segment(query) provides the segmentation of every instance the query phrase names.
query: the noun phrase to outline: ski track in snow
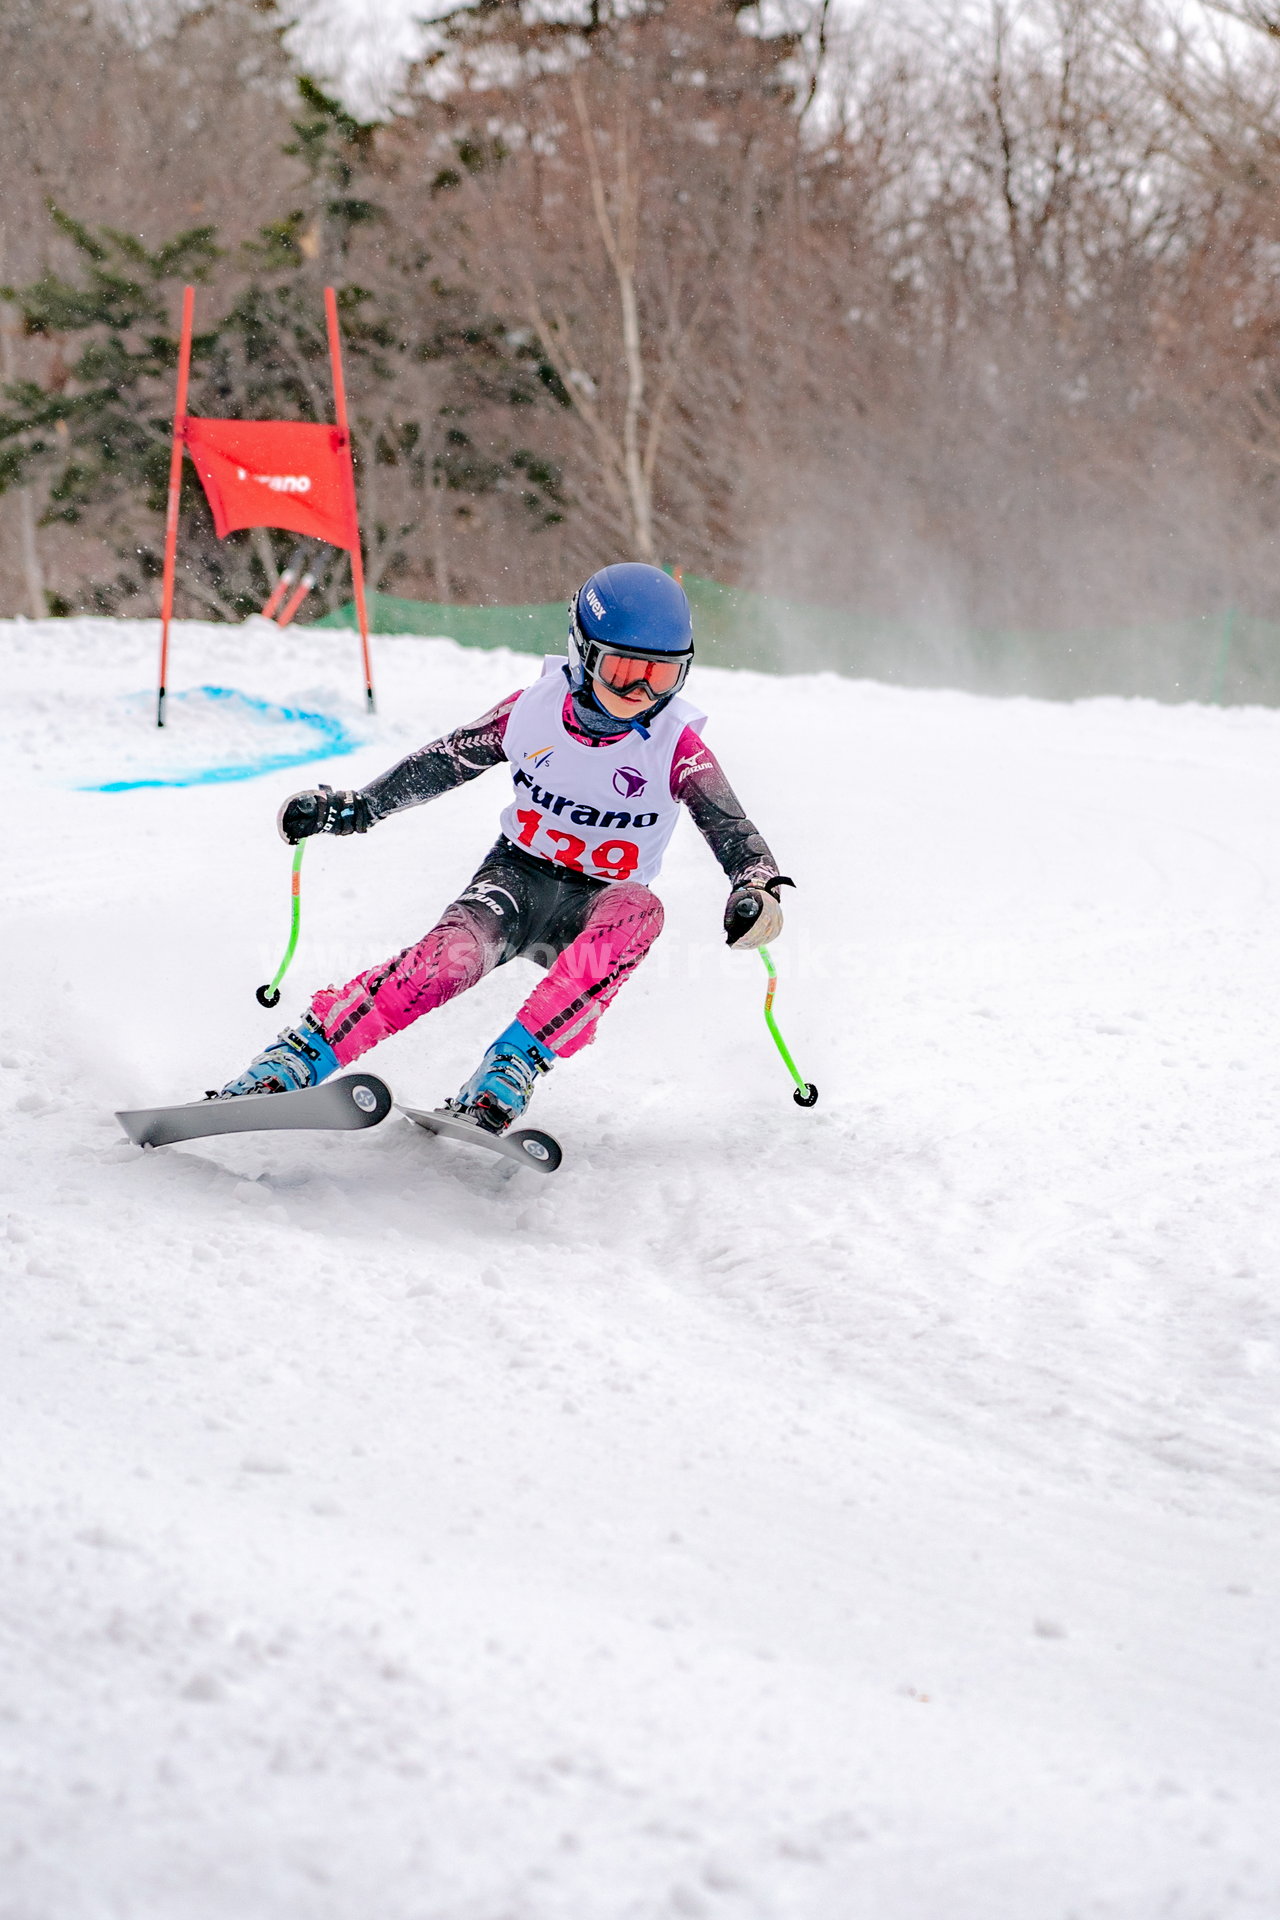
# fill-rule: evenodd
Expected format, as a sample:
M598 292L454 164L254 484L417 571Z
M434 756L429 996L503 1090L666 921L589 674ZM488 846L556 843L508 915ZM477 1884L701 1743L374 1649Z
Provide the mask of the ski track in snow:
M274 811L297 784L353 785L535 674L536 661L407 638L376 643L381 716L364 718L352 635L179 627L171 685L218 685L339 721L359 744L346 758L231 786L86 794L82 784L208 764L209 732L175 701L164 736L148 728L154 623L2 624L6 931L0 1047L0 1915L25 1920L1215 1920L1280 1913L1278 1044L1280 713L1103 700L1071 706L705 671L694 681L716 750L798 887L777 952L781 1030L822 1101L801 1113L762 1024L763 968L720 947L723 877L686 821L661 879L668 930L587 1051L540 1086L533 1118L562 1137L566 1165L548 1182L430 1139L395 1118L364 1136L239 1136L141 1155L119 1136L112 1109L193 1097L232 1074L310 993L421 934L495 836L501 774L353 840L313 842L303 872L303 937L277 1018L253 1003L288 933L288 863ZM458 1085L533 978L520 962L369 1056L400 1097L431 1104ZM230 702L218 751L245 756Z

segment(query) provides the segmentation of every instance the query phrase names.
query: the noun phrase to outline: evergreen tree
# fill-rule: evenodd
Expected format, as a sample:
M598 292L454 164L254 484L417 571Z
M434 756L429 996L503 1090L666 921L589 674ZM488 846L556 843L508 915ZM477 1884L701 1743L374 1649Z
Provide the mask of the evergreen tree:
M25 379L6 388L0 416L0 489L33 482L43 488L45 525L65 524L97 539L114 562L111 573L50 597L53 611L151 612L160 573L178 340L170 318L174 289L185 281L238 280L229 305L200 324L193 345L190 411L213 417L333 419L333 406L323 296L327 283L337 287L369 584L386 587L430 569L440 599L450 595L440 498L509 493L545 525L560 515L558 479L553 462L493 429L493 415L528 410L546 390L527 345L482 310L472 289L434 273L422 243L396 235L378 198L377 127L357 120L305 77L287 151L303 166L298 200L233 257L221 253L213 227L192 228L152 253L135 237L112 229L92 231L55 207L51 214L79 271L0 291L18 307L27 333L58 342L62 364L50 386ZM178 586L180 611L241 619L262 604L294 539L262 530L219 541L194 468L184 461ZM324 598L332 605L346 595L347 567L333 564ZM487 421L482 439L472 432L473 415Z
M63 341L83 339L83 346L48 389L28 379L7 387L0 422L0 490L38 480L47 494L44 523L77 526L100 535L119 563L115 577L92 583L81 604L109 613L135 601L161 564L162 540L138 538L139 505L163 521L168 473L173 385L179 342L169 326L167 288L174 282L205 280L219 255L211 227L192 228L153 253L134 237L108 228L94 234L54 206L51 217L75 250L83 269L78 280L48 274L20 291L4 287L2 296L18 304L28 334ZM51 611L71 611L70 599L53 594Z

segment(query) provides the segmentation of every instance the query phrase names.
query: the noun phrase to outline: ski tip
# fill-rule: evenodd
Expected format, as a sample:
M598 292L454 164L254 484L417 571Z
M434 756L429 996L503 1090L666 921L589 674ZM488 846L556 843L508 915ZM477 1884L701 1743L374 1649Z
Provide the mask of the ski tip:
M379 1077L356 1070L309 1087L282 1093L254 1093L230 1099L216 1097L176 1106L116 1112L116 1118L132 1143L145 1149L239 1132L289 1130L354 1131L376 1126L388 1117L394 1104L392 1092Z
M491 1133L472 1120L463 1118L447 1108L424 1110L401 1105L398 1109L413 1124L437 1136L470 1145L476 1145L513 1163L541 1173L552 1173L558 1169L563 1159L562 1149L553 1136L536 1129L517 1129L500 1133Z
M534 1129L519 1129L505 1136L512 1146L517 1146L525 1158L526 1163L536 1170L548 1174L557 1170L561 1164L563 1156L559 1143L550 1135Z
M335 1090L341 1086L362 1117L359 1124L363 1126L377 1125L388 1116L394 1104L392 1093L386 1084L377 1076L356 1072L333 1083Z

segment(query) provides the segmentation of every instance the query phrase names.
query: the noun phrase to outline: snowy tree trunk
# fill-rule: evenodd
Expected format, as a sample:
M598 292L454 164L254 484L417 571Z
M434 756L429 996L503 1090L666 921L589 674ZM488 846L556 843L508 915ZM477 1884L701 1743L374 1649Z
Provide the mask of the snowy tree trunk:
M47 617L48 609L44 578L36 534L35 504L29 488L17 489L15 497L24 583L30 616L35 620Z
M45 619L48 611L44 579L37 538L35 504L30 488L21 487L14 490L14 501L18 530L21 562L29 614L32 619ZM17 378L14 349L14 327L7 317L0 325L0 366L6 386ZM3 267L6 249L4 228L0 227L0 271Z

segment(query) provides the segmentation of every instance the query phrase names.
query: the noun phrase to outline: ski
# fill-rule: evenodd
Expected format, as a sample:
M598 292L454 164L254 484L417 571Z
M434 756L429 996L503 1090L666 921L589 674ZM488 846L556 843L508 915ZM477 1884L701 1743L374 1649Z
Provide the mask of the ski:
M535 1129L519 1129L494 1135L478 1125L444 1109L426 1111L398 1105L397 1110L416 1125L441 1137L480 1147L506 1158L518 1165L547 1174L555 1172L562 1162L562 1149L553 1136Z
M351 1073L311 1087L282 1093L257 1093L159 1108L117 1112L116 1116L129 1139L139 1147L150 1148L229 1133L284 1129L357 1130L377 1125L390 1113L394 1099L384 1082L371 1074Z

